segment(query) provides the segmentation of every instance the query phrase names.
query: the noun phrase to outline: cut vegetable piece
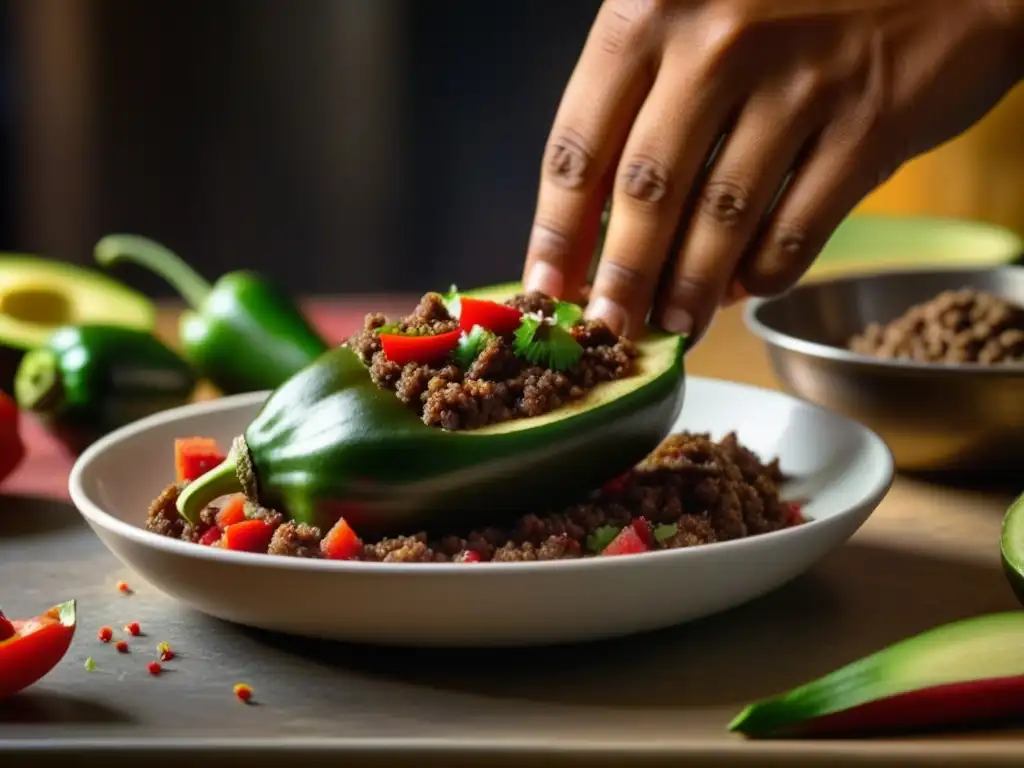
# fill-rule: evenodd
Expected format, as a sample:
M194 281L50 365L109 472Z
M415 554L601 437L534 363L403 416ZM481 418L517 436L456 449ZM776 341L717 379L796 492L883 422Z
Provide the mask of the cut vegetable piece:
M185 519L195 523L202 510L220 495L243 491L251 502L326 531L342 516L364 537L391 535L427 526L476 524L483 509L491 518L529 508L542 499L550 506L568 504L643 460L667 435L681 410L685 386L683 355L685 338L651 331L637 342L639 353L632 376L599 384L583 396L538 417L514 419L471 430L449 431L423 424L415 412L372 381L362 360L348 347L333 348L270 395L244 433L235 440L227 460L181 492L176 506ZM471 294L501 302L521 291L517 284Z
M348 560L357 556L362 546L362 542L345 519L341 518L328 532L321 541L321 550L326 558L338 560Z
M1000 545L1003 569L1012 589L1020 602L1024 605L1024 493L1009 507L1003 521Z
M221 541L224 549L235 551L262 553L266 553L274 532L274 527L266 521L253 519L241 522L228 526L223 532Z
M238 493L230 496L218 512L216 516L216 522L218 527L223 530L229 526L246 520L245 508L246 500L244 494Z
M212 438L201 437L177 438L174 445L175 454L176 477L178 482L193 481L197 479L224 460L216 441Z
M511 333L519 326L522 314L518 309L501 303L489 300L463 296L460 300L459 322L460 328L467 332L478 326L500 335Z
M618 534L601 553L602 556L610 556L636 554L647 552L649 548L638 533L636 528L632 525L628 525L621 530Z
M949 624L909 638L784 694L748 706L729 726L730 730L757 737L813 735L851 735L968 725L1024 714L1024 612L1010 612L977 617Z
M456 330L450 332L432 335L415 336L395 334L379 334L385 358L400 365L411 363L428 364L442 360L449 356L458 344L462 331Z
M37 682L53 669L65 655L71 643L76 625L76 604L73 599L53 607L40 616L32 619L9 621L15 632L0 643L0 701Z

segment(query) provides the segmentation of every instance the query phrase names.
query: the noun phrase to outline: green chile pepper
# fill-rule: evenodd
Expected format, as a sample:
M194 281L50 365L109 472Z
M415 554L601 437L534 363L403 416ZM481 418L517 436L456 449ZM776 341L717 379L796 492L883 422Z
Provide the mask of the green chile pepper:
M181 316L179 331L184 354L194 369L225 394L276 388L328 349L328 344L307 321L298 307L274 285L255 273L243 270L224 275L212 286L173 252L156 242L136 235L115 234L104 237L95 247L95 259L105 267L124 261L134 262L149 269L169 282L192 308Z
M178 500L178 512L193 522L204 508L221 495L243 491L249 500L325 530L342 516L363 536L384 535L481 520L569 503L636 464L667 436L683 404L683 337L653 333L640 344L645 367L634 377L609 384L601 394L537 418L515 420L473 430L450 432L423 424L416 413L373 383L363 362L347 346L332 349L272 393L244 433L235 439L226 461L185 488Z
M29 351L23 358L15 375L14 394L20 409L38 414L44 423L76 450L112 430L159 411L185 404L190 400L197 383L196 376L187 362L150 333L125 326L105 325L60 326L49 338L46 344Z

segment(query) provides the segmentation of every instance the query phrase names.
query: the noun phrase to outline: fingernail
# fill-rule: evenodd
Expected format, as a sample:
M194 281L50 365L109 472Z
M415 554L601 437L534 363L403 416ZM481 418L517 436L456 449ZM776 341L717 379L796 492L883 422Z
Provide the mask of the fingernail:
M662 327L670 333L681 334L688 334L692 332L694 325L693 317L686 311L677 307L670 307L662 314Z
M603 320L612 330L621 335L628 335L628 314L622 306L604 296L599 296L587 305L586 316L590 319L596 319Z
M525 284L526 292L537 291L555 297L560 297L564 287L564 278L561 272L551 265L545 262L539 261L533 265L528 274Z

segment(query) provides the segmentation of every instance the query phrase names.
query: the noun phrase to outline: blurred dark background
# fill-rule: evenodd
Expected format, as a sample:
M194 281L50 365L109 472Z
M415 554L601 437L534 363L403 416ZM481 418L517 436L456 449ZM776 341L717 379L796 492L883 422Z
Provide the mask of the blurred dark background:
M7 0L2 2L0 80L0 249L34 252L89 265L94 241L110 231L142 233L170 245L211 278L240 266L262 270L296 293L416 291L458 283L470 285L518 277L531 220L541 153L559 99L600 0L144 0ZM154 295L169 295L163 284L137 270L119 275Z

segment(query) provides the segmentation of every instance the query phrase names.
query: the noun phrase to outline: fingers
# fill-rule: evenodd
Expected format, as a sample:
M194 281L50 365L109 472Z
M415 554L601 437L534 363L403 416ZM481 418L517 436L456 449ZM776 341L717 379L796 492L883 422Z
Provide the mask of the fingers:
M794 176L751 253L741 261L737 274L739 282L751 295L773 295L785 291L799 280L822 250L833 232L856 205L895 169L888 167L860 142L840 141L826 135Z
M596 242L599 218L610 186L610 175L637 112L652 82L649 67L654 49L651 19L639 13L640 4L607 1L599 11L557 112L543 160L538 198L523 275L526 290L539 290L558 297L574 298L583 284Z
M677 258L661 289L655 320L669 332L701 335L721 303L735 300L737 293L730 285L735 267L757 233L787 175L822 118L813 81L806 78L782 88L761 90L745 105L706 179L694 204Z
M605 320L614 330L628 335L642 329L693 181L698 178L734 107L725 71L708 71L706 60L688 51L674 57L668 53L655 82L636 119L623 152L615 180L612 211L592 291L587 315Z

